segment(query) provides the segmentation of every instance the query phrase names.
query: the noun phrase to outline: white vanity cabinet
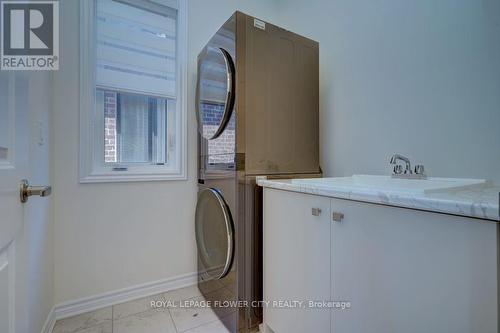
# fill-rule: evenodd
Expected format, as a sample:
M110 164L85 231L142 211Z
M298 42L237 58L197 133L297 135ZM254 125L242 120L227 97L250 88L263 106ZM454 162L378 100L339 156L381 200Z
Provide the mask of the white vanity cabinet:
M275 333L306 332L362 333L463 332L496 333L498 324L497 224L489 221L319 196L265 188L264 193L264 300L284 299L348 301L351 305L349 309L332 309L326 310L265 308L263 321ZM332 213L343 213L343 219L339 222L332 221ZM319 207L323 210L320 216L312 216L311 209Z

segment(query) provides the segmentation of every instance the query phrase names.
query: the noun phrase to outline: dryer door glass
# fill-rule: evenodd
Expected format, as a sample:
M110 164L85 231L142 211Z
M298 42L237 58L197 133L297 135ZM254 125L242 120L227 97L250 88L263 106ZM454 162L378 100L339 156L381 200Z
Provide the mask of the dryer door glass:
M203 265L206 274L215 279L223 278L230 270L233 258L234 242L234 229L232 217L228 207L221 194L216 189L203 189L199 194L196 210L195 223L196 239L199 259Z
M222 48L208 46L199 58L198 65L197 100L197 113L199 130L203 137L209 140L217 138L222 133L230 118L234 107L235 91L235 67L230 54Z

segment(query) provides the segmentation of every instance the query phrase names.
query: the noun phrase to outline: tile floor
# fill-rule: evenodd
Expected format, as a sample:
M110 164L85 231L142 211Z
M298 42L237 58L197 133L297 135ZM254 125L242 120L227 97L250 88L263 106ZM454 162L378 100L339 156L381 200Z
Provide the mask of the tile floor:
M196 285L184 288L112 306L57 321L52 333L181 333L225 333L229 331L210 308L202 307L179 307L180 302L191 301L204 301L203 297ZM223 293L222 297L231 297L230 292L222 286L214 286L211 292L216 293ZM152 308L151 301L166 301L167 307ZM238 314L234 310L229 310L222 320Z

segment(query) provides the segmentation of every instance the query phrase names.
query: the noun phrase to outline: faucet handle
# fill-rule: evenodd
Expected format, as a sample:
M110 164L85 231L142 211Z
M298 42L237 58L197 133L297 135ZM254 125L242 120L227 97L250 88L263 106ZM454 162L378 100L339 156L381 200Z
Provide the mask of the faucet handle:
M416 165L415 168L415 174L422 175L426 174L425 173L425 170L424 165Z
M399 175L403 173L403 169L402 165L398 164L396 166L395 164L393 171L395 172L393 173Z

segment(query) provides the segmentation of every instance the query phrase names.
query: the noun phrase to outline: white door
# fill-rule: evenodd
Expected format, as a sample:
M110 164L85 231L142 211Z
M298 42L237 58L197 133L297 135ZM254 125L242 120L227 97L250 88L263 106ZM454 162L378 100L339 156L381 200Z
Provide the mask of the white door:
M22 230L23 216L23 208L19 198L19 181L28 175L28 158L29 142L28 135L29 131L28 120L27 100L24 96L27 92L28 83L27 74L20 72L14 72L0 71L0 332L14 332L14 314L15 294L14 289L15 273L14 266L15 258L14 247L16 235Z
M21 203L19 187L21 180L28 178L30 170L30 134L31 134L29 105L33 87L29 82L34 76L29 72L0 71L0 333L14 333L16 295L15 282L19 285L24 277L16 276L16 241L22 238L24 230L24 222L25 204ZM18 249L24 250L25 243L20 245L24 246Z

